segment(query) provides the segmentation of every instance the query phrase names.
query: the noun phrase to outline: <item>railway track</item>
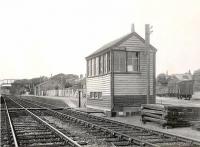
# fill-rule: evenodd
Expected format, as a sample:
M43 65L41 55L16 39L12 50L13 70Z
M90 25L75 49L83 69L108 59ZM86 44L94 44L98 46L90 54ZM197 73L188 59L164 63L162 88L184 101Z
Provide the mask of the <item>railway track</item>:
M8 146L10 145L12 141L11 140L12 136L11 135L13 134L10 134L10 129L11 131L8 119L6 112L7 111L1 111L1 137L0 135L1 141L0 139L1 144L6 145L4 146Z
M86 114L86 113L82 112L72 109L56 110L52 110L48 108L46 108L46 106L52 107L54 106L50 105L28 100L16 99L15 100L23 105L29 106L27 105L32 104L32 107L36 107L41 109L44 108L44 105L46 110L42 112L47 114L50 116L54 116L64 121L71 122L78 125L83 128L86 128L90 130L90 133L99 138L104 138L104 141L109 142L114 146L150 146L157 147L162 146L169 147L173 146L173 147L177 146L190 147L198 147L200 146L200 142L196 140L188 138L178 136L166 133L156 131L147 129L140 127L121 123L104 118ZM37 111L37 113L42 113L39 111ZM32 111L36 111L37 110L30 110Z
M100 117L98 117L81 112L79 112L73 109L68 109L66 110L58 110L57 115L59 114L61 119L63 119L63 117L62 113L68 114L67 118L72 120L73 121L87 126L95 129L100 130L102 130L98 132L109 132L115 136L117 136L116 142L120 142L119 145L120 147L120 144L124 145L127 144L127 145L132 143L136 145L143 146L143 145L150 146L200 146L200 141L192 139L174 135L172 134L160 132L148 129L145 129L141 127L126 124L113 121ZM121 142L127 141L129 142L123 143ZM36 102L41 105L43 104ZM119 143L115 143L115 145L117 144Z
M51 125L21 105L17 103L10 99L6 98L5 100L4 98L4 109L0 110L6 119L9 125L9 129L4 135L5 138L9 138L4 142L0 142L5 144L0 144L3 146L16 146L14 147L23 146L43 146L47 147L54 146L59 146L76 147L80 147L80 145ZM8 135L6 137L6 133L9 134L10 131L12 135ZM11 109L8 108L13 108Z

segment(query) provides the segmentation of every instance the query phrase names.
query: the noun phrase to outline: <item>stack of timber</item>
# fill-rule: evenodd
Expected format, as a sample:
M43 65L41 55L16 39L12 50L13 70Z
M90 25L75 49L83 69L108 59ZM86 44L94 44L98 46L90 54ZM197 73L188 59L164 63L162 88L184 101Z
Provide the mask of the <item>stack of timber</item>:
M141 106L141 119L143 123L150 122L154 122L158 123L162 125L162 127L177 127L190 126L190 121L199 120L200 120L200 108L198 107L194 107L176 106L172 105L154 104L146 104Z
M199 131L200 131L200 121L196 121L198 122L193 122L192 125L192 129Z

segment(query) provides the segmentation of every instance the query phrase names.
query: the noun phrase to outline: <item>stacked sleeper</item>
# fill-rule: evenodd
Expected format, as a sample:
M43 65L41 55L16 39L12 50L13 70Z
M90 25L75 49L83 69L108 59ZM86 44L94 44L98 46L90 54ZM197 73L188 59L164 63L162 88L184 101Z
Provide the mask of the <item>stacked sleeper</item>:
M172 105L154 104L146 104L141 106L141 115L142 121L143 123L150 122L155 122L161 124L163 127L168 126L175 127L188 126L190 125L190 121L199 120L200 120L200 108L196 107L192 107L178 106Z

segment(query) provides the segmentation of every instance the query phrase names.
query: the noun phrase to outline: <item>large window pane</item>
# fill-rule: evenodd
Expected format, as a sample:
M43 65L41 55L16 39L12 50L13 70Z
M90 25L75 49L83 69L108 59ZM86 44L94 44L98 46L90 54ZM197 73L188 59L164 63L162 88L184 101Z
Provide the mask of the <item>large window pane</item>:
M137 52L127 52L127 70L128 72L132 72L139 71L139 53Z
M96 57L96 75L99 75L99 57Z
M107 54L104 54L104 74L108 73L107 72Z
M92 76L91 75L91 60L88 60L88 77Z
M94 77L96 74L96 58L92 59L95 61L93 61L94 63Z
M99 66L100 74L103 74L103 56L104 55L100 56L100 62Z
M91 76L93 76L93 59L91 59Z
M89 76L92 76L92 60L90 58L89 63Z
M126 60L126 52L120 51L115 51L114 54L114 71L117 72L126 72L126 68L125 64Z
M108 52L107 55L107 71L110 72L110 52Z
M92 66L91 64L92 68L91 69L92 75L90 76L94 76L95 74L95 59L94 57L91 61Z

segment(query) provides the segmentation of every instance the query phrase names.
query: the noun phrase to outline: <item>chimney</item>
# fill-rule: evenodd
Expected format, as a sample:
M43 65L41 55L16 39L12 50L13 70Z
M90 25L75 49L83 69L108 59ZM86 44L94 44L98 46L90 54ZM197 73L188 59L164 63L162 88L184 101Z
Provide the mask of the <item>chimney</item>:
M135 32L135 29L134 24L132 24L131 29L131 33Z
M145 42L146 44L150 44L150 25L149 24L145 24Z

